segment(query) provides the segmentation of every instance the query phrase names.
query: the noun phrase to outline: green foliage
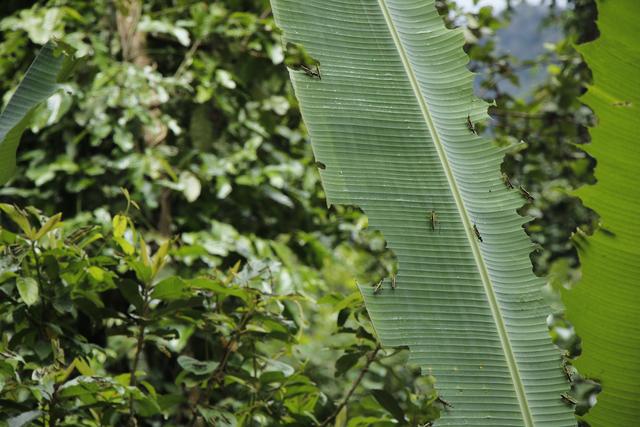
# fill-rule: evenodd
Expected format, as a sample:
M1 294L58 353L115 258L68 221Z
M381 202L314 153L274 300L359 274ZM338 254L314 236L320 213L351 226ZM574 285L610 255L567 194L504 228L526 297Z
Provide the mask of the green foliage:
M638 28L637 17L640 13L640 3L630 0L613 3L598 1L598 23L600 38L594 42L578 47L593 72L593 83L581 100L594 109L599 121L591 131L593 144L587 147L589 153L597 159L596 176L599 180L595 185L582 188L577 193L587 205L599 213L599 230L586 239L580 234L576 237L582 264L582 277L574 288L563 293L568 319L573 322L582 339L583 354L574 363L582 374L601 382L602 390L597 397L598 403L584 419L594 425L611 426L635 425L640 414L637 403L640 398L640 339L638 335L640 295L638 287L640 247L640 224L637 219L640 208L640 192L637 185L637 167L640 157L636 136L640 109L640 88L637 83L640 75L640 50L637 44Z
M252 262L191 277L174 274L178 249L167 240L147 242L127 214L114 215L111 226L87 226L78 229L60 221L60 216L46 218L37 209L2 205L12 222L0 229L0 252L4 261L0 281L0 326L3 332L0 355L0 420L16 426L18 417L40 419L43 425L148 425L161 419L164 425L248 425L308 426L332 419L332 407L341 408L340 394L334 401L331 397L333 388L343 389L358 375L352 386L354 392L363 377L376 391L373 396L349 405L349 425L357 426L376 421L377 425L414 425L437 417L433 388L415 372L402 368L404 352L384 353L379 349L357 294L345 300L331 293L318 302L305 293L275 293L282 266L274 262ZM314 320L307 318L316 304L338 313L333 350L325 350L322 360L310 357L317 345L304 332ZM335 378L328 378L330 361L335 360Z

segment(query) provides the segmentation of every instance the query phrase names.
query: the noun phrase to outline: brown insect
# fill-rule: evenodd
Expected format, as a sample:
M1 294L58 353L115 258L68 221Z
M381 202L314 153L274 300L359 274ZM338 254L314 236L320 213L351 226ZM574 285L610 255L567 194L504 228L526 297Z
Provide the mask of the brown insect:
M391 289L394 290L397 288L396 276L394 273L391 278Z
M315 69L309 67L303 64L298 65L299 69L303 71L306 75L312 78L316 78L320 81L322 79L318 63L314 64Z
M474 134L477 135L478 135L477 131L470 117L470 115L467 115L467 120L466 124L469 131Z
M633 104L629 101L617 101L619 102L614 102L612 105L616 107L631 107L632 105Z
M502 174L502 179L505 185L508 189L514 189L514 187L507 174L503 173Z
M432 210L430 213L430 222L432 231L435 231L438 223L438 217L435 211Z
M64 243L71 244L75 244L79 242L83 238L98 227L94 226L85 226L79 228L67 236Z
M533 196L521 185L520 184L519 189L521 193L529 202L533 202L535 200Z
M439 395L436 399L436 401L440 403L444 406L449 408L453 408L453 405L448 402L441 397Z
M476 224L474 224L473 227L474 231L476 236L480 242L483 242L483 239L478 229Z
M567 404L572 406L575 405L576 405L577 401L574 397L565 392L560 395L562 400Z
M565 375L568 380L571 381L573 380L572 376L573 376L570 366L564 359L562 362L562 368Z

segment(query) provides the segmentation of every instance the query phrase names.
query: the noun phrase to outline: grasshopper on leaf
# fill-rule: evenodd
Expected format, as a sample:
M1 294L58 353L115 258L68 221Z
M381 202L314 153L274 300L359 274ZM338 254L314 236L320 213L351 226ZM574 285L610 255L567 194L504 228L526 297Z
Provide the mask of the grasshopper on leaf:
M567 404L570 405L576 405L577 401L574 397L565 392L560 395L562 400Z
M382 292L383 288L383 280L381 280L375 285L374 289L373 294L376 295L380 294Z
M434 231L435 231L438 224L438 217L435 211L433 209L430 213L429 218L431 226L431 230Z
M477 238L480 242L483 242L483 239L478 229L476 224L474 224L473 227L475 234Z
M474 134L477 135L478 135L477 131L470 117L470 115L467 115L467 120L466 124L469 131Z

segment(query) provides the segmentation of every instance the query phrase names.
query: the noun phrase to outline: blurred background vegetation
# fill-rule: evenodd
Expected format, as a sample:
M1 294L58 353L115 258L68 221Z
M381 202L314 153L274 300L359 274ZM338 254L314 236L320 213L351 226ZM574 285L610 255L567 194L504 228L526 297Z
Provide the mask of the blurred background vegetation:
M446 407L446 396L437 396L434 381L407 365L405 351L380 350L354 283L375 283L395 272L394 256L386 251L383 237L366 231L367 219L356 209L326 206L313 155L284 66L286 53L266 0L151 0L35 0L0 3L0 95L5 105L41 45L53 37L73 46L82 61L69 82L40 109L19 150L18 173L1 189L0 276L0 425L79 425L354 426L429 425ZM573 0L565 10L547 3L535 6L514 1L499 15L487 7L470 14L443 0L437 4L448 25L464 25L471 69L477 73L477 95L494 103L486 130L509 153L502 169L514 186L522 186L532 197L521 213L535 218L526 228L540 248L532 257L536 273L550 273L551 288L576 278L578 261L569 237L580 226L588 233L596 217L567 191L593 181L593 162L578 146L588 142L586 127L594 123L591 111L577 101L591 74L571 45L598 37L592 0ZM579 344L556 301L553 335L572 357L579 354ZM569 368L582 413L588 408L588 389Z

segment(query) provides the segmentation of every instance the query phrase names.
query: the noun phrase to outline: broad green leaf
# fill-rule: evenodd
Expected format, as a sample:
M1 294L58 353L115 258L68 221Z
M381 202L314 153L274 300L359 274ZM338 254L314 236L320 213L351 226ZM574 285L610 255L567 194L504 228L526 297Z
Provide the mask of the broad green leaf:
M201 184L199 180L192 172L185 171L180 174L179 180L181 185L183 189L183 193L188 202L192 203L197 200L201 193L202 188Z
M26 213L20 209L15 206L7 204L1 203L0 206L0 210L6 214L15 224L19 226L26 236L30 238L35 236L35 232L33 228L30 223Z
M65 398L74 397L80 397L81 399L85 396L89 398L91 402L95 402L95 395L101 390L113 387L113 383L110 379L97 377L91 377L82 375L76 377L65 383L59 388L60 396Z
M81 358L75 358L72 362L65 370L59 371L56 375L56 380L58 383L65 382L68 377L76 370L82 375L86 377L90 377L95 375L95 371L89 366L86 361Z
M384 407L399 423L405 423L405 416L404 412L393 395L385 390L381 389L375 389L370 391L379 404Z
M141 385L144 386L147 391L153 400L157 400L158 397L157 392L155 389L155 387L147 381L140 381Z
M135 270L136 276L141 283L146 284L150 283L152 276L152 271L150 266L146 264L142 261L136 260L130 260L126 262L134 272ZM119 239L114 238L122 247L122 243L117 240Z
M638 173L640 162L640 148L637 135L640 121L640 27L638 23L640 4L637 0L598 1L598 24L601 35L595 42L579 47L593 73L594 82L582 100L594 110L598 118L598 125L591 130L592 144L586 149L597 161L595 173L598 181L596 185L583 188L577 192L585 204L600 214L601 228L579 248L582 267L582 279L572 290L564 292L563 298L567 309L567 317L574 325L582 341L582 354L575 364L581 374L601 381L602 391L597 397L598 402L584 418L593 426L626 426L637 425L640 414L640 260L640 188L638 184Z
M383 291L375 296L370 286L361 286L373 324L384 346L410 346L412 361L437 378L438 392L454 406L440 420L438 425L513 426L575 426L572 409L564 404L559 396L569 388L560 368L560 354L550 341L546 319L551 310L542 298L542 281L533 274L529 254L534 248L521 227L526 220L515 212L524 203L517 191L506 189L500 175L501 152L487 140L472 133L466 123L487 120L487 104L474 97L460 30L446 30L432 0L272 0L274 15L284 33L285 41L302 45L319 64L318 74L300 68L289 70L313 144L329 204L359 205L368 216L371 228L381 230L400 262L395 291L385 281ZM430 221L434 211L439 221Z
M215 370L218 365L218 363L214 361L210 361L206 362L198 360L188 356L183 355L177 358L178 364L185 370L189 372L193 373L197 375L204 375L211 374Z
M281 372L284 376L289 377L295 373L295 369L290 365L281 361L274 359L268 359L265 364L265 372Z
M112 221L113 231L113 235L116 237L123 237L127 227L128 221L125 215L115 215Z
M136 395L134 402L134 405L136 413L143 417L150 417L155 415L161 412L162 410L157 401L150 396L141 393Z
M342 427L346 426L347 420L348 419L347 406L345 405L340 411L336 417L335 424L334 422L334 427Z
M91 266L86 270L90 277L94 279L95 281L100 282L104 281L105 279L105 275L106 271L101 268L96 266Z
M39 293L38 284L36 280L30 277L19 277L16 282L17 288L20 296L22 300L25 304L29 306L33 305L37 302L39 297Z
M129 242L125 239L121 237L115 237L114 235L114 240L120 247L126 255L133 255L135 252L135 247Z
M149 267L150 270L151 268L151 261L149 255L149 251L147 245L142 236L140 236L139 245L140 249L139 253L140 257L140 261L144 266Z
M170 248L170 243L172 243L168 240L163 242L158 249L154 255L152 259L152 269L154 276L161 270L166 260L167 255Z
M52 217L47 220L45 224L41 227L35 235L35 240L38 240L45 235L59 224L62 217L62 213L58 213Z
M234 287L223 284L218 280L210 279L204 277L190 279L188 283L192 288L210 291L224 297L233 296L240 298L247 302L251 295L249 290L245 288Z
M335 376L337 377L343 375L355 366L363 355L362 353L349 352L343 355L336 360L335 367Z
M179 277L175 276L171 276L163 280L156 285L151 295L152 298L164 300L174 300L183 298L189 295L187 283Z
M140 293L139 285L133 280L128 279L124 279L117 284L119 290L126 300L136 308L139 312L143 310L143 306L144 304L143 299Z
M29 125L34 109L59 89L58 82L69 72L73 62L68 54L55 42L48 42L42 49L32 64L4 110L0 116L0 184L6 183L11 177L15 170L16 151L22 134Z
M33 410L31 411L25 412L15 417L8 419L7 422L8 427L22 427L27 425L42 415L42 411L38 410Z

